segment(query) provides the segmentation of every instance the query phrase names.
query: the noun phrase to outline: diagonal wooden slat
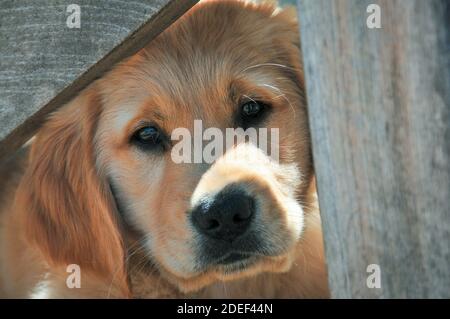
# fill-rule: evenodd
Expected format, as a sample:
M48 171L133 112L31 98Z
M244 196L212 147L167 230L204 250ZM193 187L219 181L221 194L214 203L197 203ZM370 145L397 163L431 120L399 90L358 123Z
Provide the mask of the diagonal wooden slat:
M77 1L49 0L1 0L0 5L0 159L11 153L33 135L48 114L71 99L83 88L120 60L135 53L195 4L199 0L81 0ZM65 22L73 11L67 12L67 7L74 3L80 6L80 28L69 28Z

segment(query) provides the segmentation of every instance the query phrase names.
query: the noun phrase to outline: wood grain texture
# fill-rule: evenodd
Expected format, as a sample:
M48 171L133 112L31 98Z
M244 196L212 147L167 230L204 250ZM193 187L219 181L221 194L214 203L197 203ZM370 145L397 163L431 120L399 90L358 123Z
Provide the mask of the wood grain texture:
M52 0L1 0L0 5L0 158L4 157L12 152L30 138L49 113L72 98L83 88L108 69L115 63L136 52L195 4L199 0L84 0L74 1ZM66 21L68 16L67 7L71 3L79 4L81 11L81 28L67 28Z
M298 0L298 5L314 156L332 295L339 298L355 297L359 298L450 297L450 2L445 0ZM366 8L373 2L381 7L381 29L368 29ZM369 264L378 264L381 269L381 288L367 288L366 281L369 274L365 271Z

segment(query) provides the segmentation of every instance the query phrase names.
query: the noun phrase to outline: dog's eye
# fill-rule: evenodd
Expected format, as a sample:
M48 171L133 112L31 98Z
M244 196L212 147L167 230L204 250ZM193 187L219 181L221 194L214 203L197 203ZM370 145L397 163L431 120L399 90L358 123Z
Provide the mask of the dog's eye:
M141 128L134 133L132 140L142 145L157 145L161 143L161 136L160 132L157 127L151 126L147 126Z
M237 123L240 127L247 128L257 124L258 123L263 120L269 108L269 105L259 101L251 100L244 103L240 105L240 115L237 121Z
M255 118L259 116L262 112L264 110L264 106L261 102L257 102L252 100L245 103L241 106L242 114L245 117L251 118Z

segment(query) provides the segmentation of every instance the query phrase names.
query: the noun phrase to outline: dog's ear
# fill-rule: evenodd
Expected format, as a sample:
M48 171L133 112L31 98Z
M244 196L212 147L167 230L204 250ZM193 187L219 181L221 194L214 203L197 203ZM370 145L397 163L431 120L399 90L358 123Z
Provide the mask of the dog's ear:
M98 118L101 113L101 102L94 87L87 89L71 102L52 115L38 133L32 147L28 166L16 196L16 200L24 225L26 239L33 245L37 246L51 266L66 266L70 264L78 264L82 272L85 270L117 284L126 291L124 263L124 251L115 212L114 202L108 183L97 171L95 165L94 137Z
M274 41L279 47L284 49L283 55L279 55L282 59L281 63L290 67L290 68L295 74L296 79L301 89L304 90L304 80L301 47L301 43L299 33L299 24L296 9L294 6L288 6L275 12L273 17L278 23L280 30L275 36Z
M312 150L310 142L310 136L308 120L307 98L304 74L301 41L299 31L299 22L297 16L297 9L293 6L288 6L284 8L276 10L273 15L273 19L277 23L279 32L273 35L273 42L280 50L277 55L278 59L277 63L287 66L284 71L288 78L292 80L291 82L294 86L302 114L297 121L303 121L303 125L304 129L302 133L307 145L308 151L302 152L304 157L308 153L308 158L304 160L305 164L301 167L304 181L303 185L312 185L308 189L306 196L311 198L315 196L315 184L313 179L314 173Z

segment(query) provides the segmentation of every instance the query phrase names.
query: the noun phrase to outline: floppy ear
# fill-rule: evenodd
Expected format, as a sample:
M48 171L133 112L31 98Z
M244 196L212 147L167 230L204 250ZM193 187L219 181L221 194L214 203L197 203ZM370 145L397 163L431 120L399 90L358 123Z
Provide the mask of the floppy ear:
M310 167L303 167L303 177L304 181L303 185L311 185L305 196L312 198L315 196L315 187L314 172L310 134L307 103L307 96L305 84L301 43L299 32L299 24L297 16L297 10L295 6L288 6L278 11L273 17L278 22L280 30L275 36L274 43L281 49L282 53L278 55L279 63L288 67L284 71L295 85L296 93L298 94L299 100L303 114L300 118L304 123L305 130L301 133L307 142L308 140L307 148L308 146L308 157L305 163L309 163ZM308 202L314 202L308 200Z
M33 144L29 164L16 196L16 205L19 205L27 239L31 244L37 246L50 266L66 266L70 264L78 264L82 272L86 270L100 276L106 280L114 280L114 284L125 285L124 250L116 218L114 202L108 183L97 172L95 165L94 137L98 118L101 112L101 104L100 99L92 87L85 90L81 95L58 111L51 117L39 132Z
M281 61L291 67L291 70L295 75L298 84L301 90L304 91L304 81L302 57L299 30L299 26L296 9L294 6L289 6L282 9L273 17L278 20L281 26L282 30L276 37L274 40L278 45L286 50L282 57L284 61ZM302 101L306 104L306 101Z

